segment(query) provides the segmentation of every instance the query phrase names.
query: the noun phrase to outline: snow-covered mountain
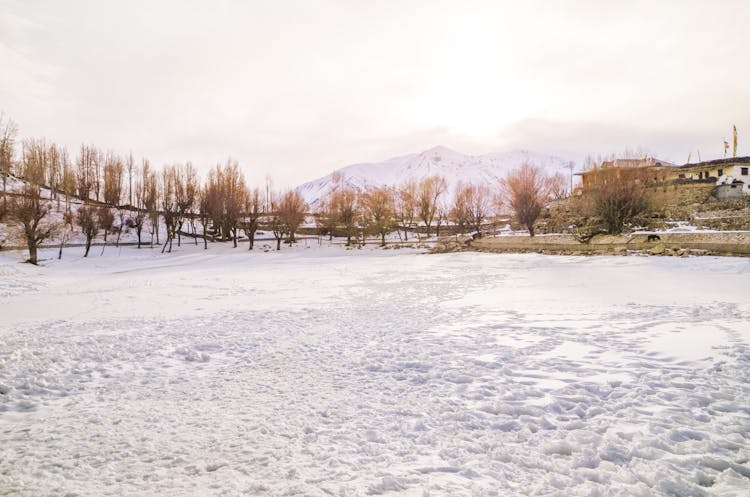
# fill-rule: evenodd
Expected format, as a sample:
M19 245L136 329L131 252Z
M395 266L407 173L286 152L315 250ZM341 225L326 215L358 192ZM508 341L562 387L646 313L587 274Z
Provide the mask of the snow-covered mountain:
M302 194L309 205L315 207L334 185L335 179L339 174L346 184L362 191L376 187L385 186L394 187L413 179L418 181L426 177L437 174L445 178L448 184L448 197L452 196L459 181L481 184L496 185L508 172L524 163L530 163L541 167L551 174L561 172L567 175L571 173L566 167L570 162L559 157L522 150L473 156L463 154L445 147L438 146L422 152L401 156L374 163L358 163L341 168L328 175L301 185L297 189Z

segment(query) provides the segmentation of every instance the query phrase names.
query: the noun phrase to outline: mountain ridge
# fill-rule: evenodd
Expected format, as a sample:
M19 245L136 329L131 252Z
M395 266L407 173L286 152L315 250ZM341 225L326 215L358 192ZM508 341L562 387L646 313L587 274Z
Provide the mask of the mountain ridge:
M467 155L444 146L438 145L424 151L392 157L378 162L364 162L351 164L338 169L329 174L302 184L296 188L303 196L308 204L315 207L334 185L338 174L347 186L363 191L377 187L396 187L410 180L419 180L435 174L443 176L448 184L447 198L451 199L459 181L477 184L496 184L512 170L525 163L530 163L540 167L549 174L561 173L570 174L568 167L569 161L560 157L526 150L517 150L479 155Z

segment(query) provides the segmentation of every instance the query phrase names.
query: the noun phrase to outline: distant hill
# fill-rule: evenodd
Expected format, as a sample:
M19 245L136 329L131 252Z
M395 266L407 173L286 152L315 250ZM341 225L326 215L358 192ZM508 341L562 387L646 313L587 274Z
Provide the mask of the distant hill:
M396 157L380 162L353 164L337 170L330 174L302 185L297 188L310 206L315 207L326 194L334 183L334 176L340 174L347 185L362 191L376 187L386 186L393 187L412 179L419 180L436 174L444 177L448 184L448 193L451 198L459 181L481 184L496 185L508 172L524 163L531 163L544 169L551 174L561 172L569 176L570 172L566 167L569 162L559 157L522 150L473 156L463 154L445 147L438 146L422 152Z

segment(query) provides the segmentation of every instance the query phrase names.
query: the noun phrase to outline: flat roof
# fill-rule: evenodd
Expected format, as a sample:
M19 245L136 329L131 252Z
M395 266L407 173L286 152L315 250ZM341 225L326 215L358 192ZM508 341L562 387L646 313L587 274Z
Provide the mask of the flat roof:
M719 159L694 163L689 163L677 167L681 168L688 168L709 166L730 164L739 163L750 163L750 156L744 156L742 157L736 157Z

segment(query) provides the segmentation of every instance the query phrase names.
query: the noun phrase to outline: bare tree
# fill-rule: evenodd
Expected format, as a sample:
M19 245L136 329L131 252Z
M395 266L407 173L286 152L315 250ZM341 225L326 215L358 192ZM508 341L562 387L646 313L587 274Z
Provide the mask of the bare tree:
M437 207L435 217L435 231L436 237L440 237L440 227L445 224L449 223L449 218L450 208L444 196L441 196L437 201Z
M206 182L200 190L198 201L198 216L202 227L204 242L204 249L208 249L208 229L215 211L217 210L216 206L218 202L216 198L217 192L216 188L215 171L210 171Z
M117 234L116 245L119 246L120 237L124 227L124 211L121 205L123 186L124 169L125 167L120 157L111 152L107 154L104 163L104 177L103 198L105 203L115 208L117 212L117 216L119 220L119 228ZM111 229L111 227L114 223L114 217L112 221L107 229ZM106 230L104 240L106 246Z
M101 255L103 255L107 240L107 235L112 229L115 220L114 215L109 207L105 206L100 206L96 212L96 221L99 228L103 230L103 245Z
M555 173L555 174L547 178L547 191L551 200L561 200L567 197L568 193L567 186L568 179L561 173Z
M57 207L60 207L59 193L62 187L63 163L63 149L53 143L48 146L46 157L46 184L49 188L51 193L51 198L57 199Z
M30 181L41 187L46 186L46 182L48 170L49 155L49 146L45 139L27 138L22 140L22 159L23 163L19 176L25 180Z
M72 220L71 203L71 199L76 193L77 184L75 172L70 162L70 159L67 150L63 147L62 162L63 171L62 174L62 187L65 197L65 211L67 216Z
M359 221L360 218L359 213L360 209L357 192L351 187L342 185L342 187L336 190L333 194L331 200L332 204L332 208L337 224L342 227L347 238L347 246L351 245L352 238L357 236Z
M124 164L121 159L113 153L109 152L104 159L103 178L103 199L105 203L113 207L120 206L123 187Z
M261 212L263 200L259 188L255 187L252 191L249 191L246 197L245 212L245 219L242 224L243 230L248 238L249 244L248 250L253 250L255 234L259 226L259 221L261 216Z
M362 195L363 210L366 220L366 224L373 233L381 236L381 247L386 245L385 239L386 235L394 230L395 226L395 216L394 193L391 189L384 187L369 190Z
M534 224L541 213L547 194L547 181L540 168L529 164L524 164L509 173L503 184L503 190L510 206L513 210L519 223L527 227L531 237L535 235Z
M318 235L321 236L328 235L330 241L332 240L337 226L337 219L332 195L330 192L328 196L320 201L316 215L316 222L318 229Z
M18 133L18 127L14 121L6 117L4 113L0 113L0 176L2 176L3 186L3 203L0 212L0 219L2 219L2 215L7 209L7 201L6 197L7 183L7 178L13 171L13 164L15 149L16 138Z
M148 162L144 160L141 172L141 176L135 180L134 189L134 196L135 204L130 217L133 227L135 228L138 241L137 248L140 249L142 242L142 232L146 217L148 216L148 212L146 208L146 197L147 195L145 182L143 178L149 176Z
M334 233L337 227L338 223L336 208L336 196L338 191L344 187L344 178L341 173L335 172L332 177L331 185L326 194L319 204L316 216L316 222L318 227L319 235L329 235L329 241L333 240Z
M76 178L77 182L78 194L81 199L85 201L89 199L93 189L98 187L96 180L96 170L98 162L99 151L93 146L88 146L82 144L79 153L77 160Z
M26 241L29 254L28 262L36 265L38 261L38 247L47 239L53 236L56 226L48 217L51 207L48 201L42 198L41 185L44 181L45 164L39 160L42 150L38 148L44 146L42 141L32 141L24 142L24 151L20 174L26 180L24 184L22 194L11 201L9 205L10 218L21 224L24 237Z
M73 231L73 219L71 214L66 210L63 216L64 221L60 227L59 232L59 237L60 243L58 253L58 259L62 258L63 249L64 245L67 240L69 235L69 231Z
M191 162L188 162L184 165L180 164L176 166L173 173L174 177L175 201L177 207L176 226L178 241L178 248L181 244L181 231L185 221L189 217L192 221L193 217L192 212L195 205L199 187L197 173ZM197 237L195 237L196 244L197 246ZM191 226L195 226L191 221ZM195 236L195 231L193 228L193 233Z
M470 223L470 210L471 198L474 187L472 184L466 183L459 181L456 187L453 205L450 214L451 218L456 225L459 232L463 233Z
M469 216L468 220L473 230L480 233L482 224L488 216L492 214L493 209L492 194L488 185L478 185L471 188L468 198L468 212Z
M280 252L281 244L286 233L287 225L284 223L279 206L282 197L272 199L270 206L271 210L270 215L270 227L276 241L276 250Z
M98 233L98 222L94 208L84 204L77 210L77 221L81 228L82 232L86 238L86 243L84 257L87 257L90 249L91 243Z
M280 218L280 222L283 226L283 231L289 236L288 241L289 245L295 242L295 234L299 227L305 221L305 213L307 209L307 205L299 192L295 190L288 190L279 198L276 210L277 214Z
M128 204L130 207L134 206L134 193L133 186L134 175L136 174L135 167L135 162L134 157L132 151L128 155L126 162L126 168L128 175Z
M419 183L417 193L417 204L419 217L426 227L426 236L429 237L431 227L439 208L439 201L441 197L445 192L447 188L446 180L440 176L434 175L424 179Z
M159 210L159 184L156 172L151 169L149 161L143 158L142 169L142 175L141 180L143 184L142 200L144 208L150 221L151 247L153 247L154 241L154 235L156 238L156 243L159 244L159 219L160 215Z
M394 195L395 216L401 227L404 233L404 240L408 242L408 229L412 227L417 216L418 196L418 185L416 181L412 180L406 182L397 189Z
M246 186L243 174L240 170L238 162L230 159L224 166L218 164L214 171L213 179L214 183L208 187L213 190L216 202L213 207L212 218L214 226L219 228L222 241L232 239L235 247L237 246L237 238L240 221L245 204Z
M174 237L177 223L178 211L176 188L179 181L177 177L177 171L175 166L164 166L161 173L159 183L160 188L161 212L163 217L166 230L166 238L164 246L162 248L162 254L168 246L171 254L172 246L172 241Z

